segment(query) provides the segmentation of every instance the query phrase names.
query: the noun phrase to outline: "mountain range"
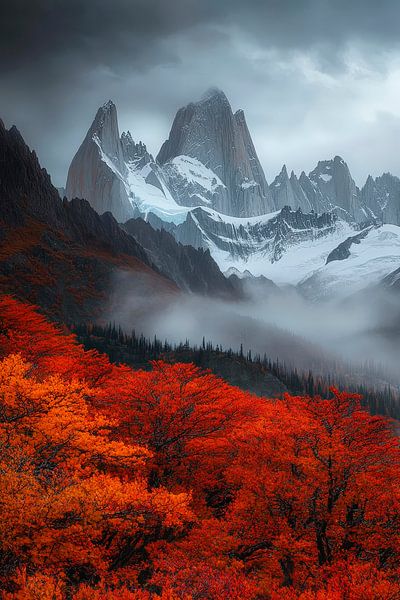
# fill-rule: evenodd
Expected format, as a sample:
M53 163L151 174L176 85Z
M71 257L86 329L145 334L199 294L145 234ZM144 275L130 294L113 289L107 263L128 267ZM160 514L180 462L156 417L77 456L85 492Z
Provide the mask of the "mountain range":
M313 198L305 193L305 175L289 177L286 168L268 187L242 114L228 112L226 126L240 143L240 160L231 147L218 175L199 159L185 154L171 158L180 143L186 152L195 147L194 134L189 135L192 119L211 118L205 107L214 101L226 111L227 101L214 92L174 121L184 120L188 128L180 137L174 125L169 139L155 161L142 142L134 142L130 133L119 134L115 105L109 102L99 109L94 122L71 166L66 189L57 190L14 125L8 131L0 121L0 290L36 304L49 316L67 325L117 319L126 328L179 341L187 336L196 343L203 336L225 346L244 347L276 356L294 367L324 373L346 346L351 356L375 357L377 344L384 361L392 369L397 353L398 338L387 333L398 331L399 315L398 307L400 250L400 228L398 224L383 223L365 209L363 222L355 216L364 196L375 197L395 214L396 177L385 175L367 183L361 192L353 184L346 165L340 158L319 164L306 180L315 191L318 179L328 185L328 166L343 185L329 188L322 203L322 186ZM203 160L208 156L207 143L222 161L224 140L217 135L219 124L213 124L208 137L204 132ZM352 205L342 200L345 189L356 195ZM259 184L243 187L242 177L258 179ZM334 208L340 202L355 213ZM320 346L321 331L325 331L325 345ZM329 307L320 301L339 301ZM364 368L356 377L367 376ZM342 190L334 201L334 190ZM81 187L71 194L72 186Z
M334 250L362 231L359 243L361 268L355 270L354 289L386 276L400 259L398 248L400 217L400 179L388 173L374 179L370 175L361 190L356 186L347 164L340 156L318 162L316 168L307 175L303 170L299 177L292 171L289 177L286 165L269 186L267 182L242 110L234 113L223 91L213 88L197 102L193 102L178 110L167 139L154 160L142 141L135 142L130 132L119 133L116 105L110 100L100 108L69 168L65 191L67 199L86 198L99 215L109 210L120 224L140 217L157 230L165 230L181 244L208 251L224 273L232 267L255 276L263 276L281 284L298 284L312 277L316 269L323 270L323 276L312 279L314 287L319 280L321 289L315 289L315 296L322 297L336 289L337 273L345 266L327 266L341 253ZM365 278L365 272L370 271L372 260L374 277ZM353 257L355 247L353 243L346 259ZM385 243L388 238L395 240L395 244ZM332 281L326 288L327 278ZM311 290L307 284L302 289Z

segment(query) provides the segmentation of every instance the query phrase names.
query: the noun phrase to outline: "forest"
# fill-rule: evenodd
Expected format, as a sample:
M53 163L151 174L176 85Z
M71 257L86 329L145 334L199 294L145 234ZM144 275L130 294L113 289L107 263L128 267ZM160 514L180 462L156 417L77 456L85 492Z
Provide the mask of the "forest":
M97 349L85 349L70 331L47 321L34 307L8 296L0 296L0 586L4 600L211 600L215 599L272 600L397 600L400 596L400 447L391 419L368 412L360 395L331 388L325 398L326 389L310 383L306 393L283 394L281 398L263 398L234 386L192 362L174 362L153 358L149 369L114 363Z
M95 349L107 354L112 362L129 364L134 367L149 368L151 361L161 359L168 362L191 362L202 368L209 368L226 378L231 374L232 369L221 368L221 364L234 364L236 385L258 393L257 381L269 374L278 380L286 390L295 395L302 395L330 397L332 387L354 392L360 395L362 403L373 414L377 414L400 420L400 399L398 387L389 383L390 377L383 371L382 367L372 363L363 364L360 369L350 363L330 364L331 371L319 376L310 370L303 371L277 358L273 359L266 355L252 354L251 350L245 352L242 346L237 350L230 348L226 349L203 338L201 346L190 344L189 339L176 345L156 338L148 339L142 334L137 334L134 330L128 334L121 327L111 323L104 325L97 323L80 323L71 326L79 341L88 349ZM365 382L361 376L368 372L380 385Z

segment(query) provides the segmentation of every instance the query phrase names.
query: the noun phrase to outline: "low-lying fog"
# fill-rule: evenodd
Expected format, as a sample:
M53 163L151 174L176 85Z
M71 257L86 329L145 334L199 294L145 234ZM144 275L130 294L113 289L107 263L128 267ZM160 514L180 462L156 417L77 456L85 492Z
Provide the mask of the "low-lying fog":
M144 279L139 285L136 278L133 283L126 274L119 273L115 282L115 300L102 317L106 320L115 321L128 331L134 329L138 333L176 343L187 340L192 344L201 344L203 337L223 347L237 349L243 344L244 349L283 361L302 370L310 369L316 373L324 374L341 371L345 374L349 367L358 369L362 376L372 384L373 368L364 366L367 361L374 364L382 374L382 378L400 385L398 362L400 345L399 322L400 309L398 299L380 290L373 290L355 295L347 300L313 303L303 298L294 287L272 292L259 286L247 289L249 299L245 301L225 301L178 293L163 294L148 292L151 288Z

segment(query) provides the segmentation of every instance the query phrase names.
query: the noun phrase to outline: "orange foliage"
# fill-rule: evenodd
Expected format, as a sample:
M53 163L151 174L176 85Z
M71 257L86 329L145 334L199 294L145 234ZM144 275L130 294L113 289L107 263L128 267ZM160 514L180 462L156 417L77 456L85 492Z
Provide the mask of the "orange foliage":
M191 365L155 362L149 372L112 365L105 356L84 350L73 337L47 321L31 307L4 296L0 300L0 586L4 600L103 600L188 600L239 599L302 600L394 600L400 597L400 537L399 444L386 420L363 411L357 397L336 391L330 400L286 396L282 401L256 398Z

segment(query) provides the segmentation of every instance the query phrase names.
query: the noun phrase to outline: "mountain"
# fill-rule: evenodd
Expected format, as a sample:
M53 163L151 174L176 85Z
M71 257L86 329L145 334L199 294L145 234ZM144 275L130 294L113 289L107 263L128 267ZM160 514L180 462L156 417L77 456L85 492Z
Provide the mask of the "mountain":
M222 273L211 256L209 250L197 249L192 246L179 244L172 235L163 229L155 229L141 218L129 220L124 226L125 230L137 240L146 251L147 255L153 264L164 274L177 284L179 288L185 291L206 295L229 298L240 297L240 293Z
M316 168L307 175L303 171L298 179L293 170L289 178L285 165L269 187L267 183L242 111L234 113L224 92L213 88L199 101L190 103L177 111L169 136L162 146L155 161L143 142L135 142L129 131L119 135L117 112L113 102L109 101L98 110L91 126L72 162L68 174L66 189L60 188L60 195L85 198L99 214L109 210L120 223L138 215L150 221L155 218L168 225L182 223L193 208L204 207L224 215L242 218L265 215L289 206L294 210L301 209L303 213L314 212L320 214L334 211L342 220L362 225L379 222L400 225L400 179L388 173L374 179L370 175L361 190L356 186L346 162L339 156L318 162Z
M198 102L189 104L178 110L168 139L162 146L156 160L166 169L171 188L175 191L178 203L187 204L187 196L194 199L189 205L206 205L224 214L241 217L261 215L270 212L274 209L273 201L260 163L246 123L244 112L240 110L233 114L230 104L224 93L217 89L212 89ZM200 173L200 182L196 181L197 186L188 189L186 183L188 179L187 169L194 165L194 170Z
M361 196L363 204L369 209L378 222L391 224L400 225L400 179L389 173L384 173L383 175L374 179L370 175L361 191Z
M179 291L172 282L163 276L151 264L145 251L134 238L121 229L110 213L100 215L84 200L62 201L47 172L40 167L36 154L30 151L15 126L8 131L0 121L0 290L38 304L50 315L68 322L94 317L100 314L112 297L115 279L121 271L135 285L140 285L153 295L176 295Z
M233 266L240 271L250 270L254 276L262 276L280 284L297 284L340 256L347 258L362 231L381 222L400 224L400 180L388 173L373 180L370 176L361 191L356 185L346 162L339 156L321 162L307 175L303 171L298 179L293 170L289 176L285 165L272 184L268 186L246 123L243 111L233 112L228 100L222 91L213 88L200 100L178 109L169 134L155 161L143 142L135 142L129 132L119 135L116 108L111 101L100 108L85 139L73 160L69 171L66 192L69 199L77 195L86 197L98 213L109 210L122 222L141 217L157 230L166 230L180 245L172 250L172 237L150 232L143 224L136 223L135 231L155 265L186 290L211 290L206 281L204 258L189 256L188 246L208 251L223 272ZM163 244L191 273L195 265L200 269L198 277L187 276L171 262L171 256L163 256ZM225 286L211 274L211 279L220 292Z
M173 200L164 182L162 173L142 142L134 143L130 132L123 132L120 138L116 107L112 101L107 101L97 112L93 122L79 149L73 159L68 172L66 187L66 197L71 200L76 197L86 199L99 214L109 210L120 223L140 214L145 214L150 206L157 213L157 207L165 208L169 205L179 213L181 209Z
M79 198L85 198L100 215L107 211L111 212L117 220L125 220L134 214L133 212L124 183L124 179L127 175L127 169L125 165L122 147L119 135L116 106L110 101L97 110L95 118L84 140L73 159L68 172L66 187L66 195L68 199Z
M262 275L255 277L248 271L240 272L234 267L230 267L225 273L225 275L236 291L239 297L252 300L256 298L262 298L265 300L268 296L275 295L280 295L281 291L279 287L272 281Z
M280 173L269 186L273 197L275 209L278 210L288 206L294 210L299 208L304 212L311 212L314 208L293 171L289 179L286 166L284 165ZM320 213L324 211L316 211Z
M98 110L90 128L72 161L67 178L66 195L69 200L75 197L85 198L99 214L109 210L119 222L124 222L131 218L140 216L147 218L150 213L165 222L182 223L191 207L209 206L229 215L248 216L264 214L274 209L272 197L248 130L243 111L234 114L225 95L216 89L199 101L179 110L173 124L169 139L163 144L156 162L141 141L136 144L128 131L120 136L116 108L113 102L109 101Z
M305 214L298 208L295 212L287 206L280 211L259 217L247 218L229 217L203 207L191 210L184 223L174 226L173 236L182 243L209 249L213 257L223 272L227 271L232 266L241 271L249 270L254 276L262 275L278 283L297 283L303 275L315 266L315 261L323 261L316 264L323 264L330 250L354 231L352 227L342 221L333 213L325 213L321 215L314 213ZM299 267L304 261L307 266L304 273Z
M300 179L300 183L305 189L313 209L319 212L334 210L343 220L359 222L364 221L368 218L361 206L359 200L359 192L354 181L351 176L348 166L340 156L335 156L333 160L319 161L316 168L309 174L308 178L309 184L303 174Z
M383 279L391 273L395 284L395 271L400 263L400 227L392 225L384 225L380 227L369 227L358 234L349 237L331 251L325 263L315 270L301 281L298 287L306 297L314 300L319 299L330 299L348 296L376 284L383 280L389 285L389 279Z

